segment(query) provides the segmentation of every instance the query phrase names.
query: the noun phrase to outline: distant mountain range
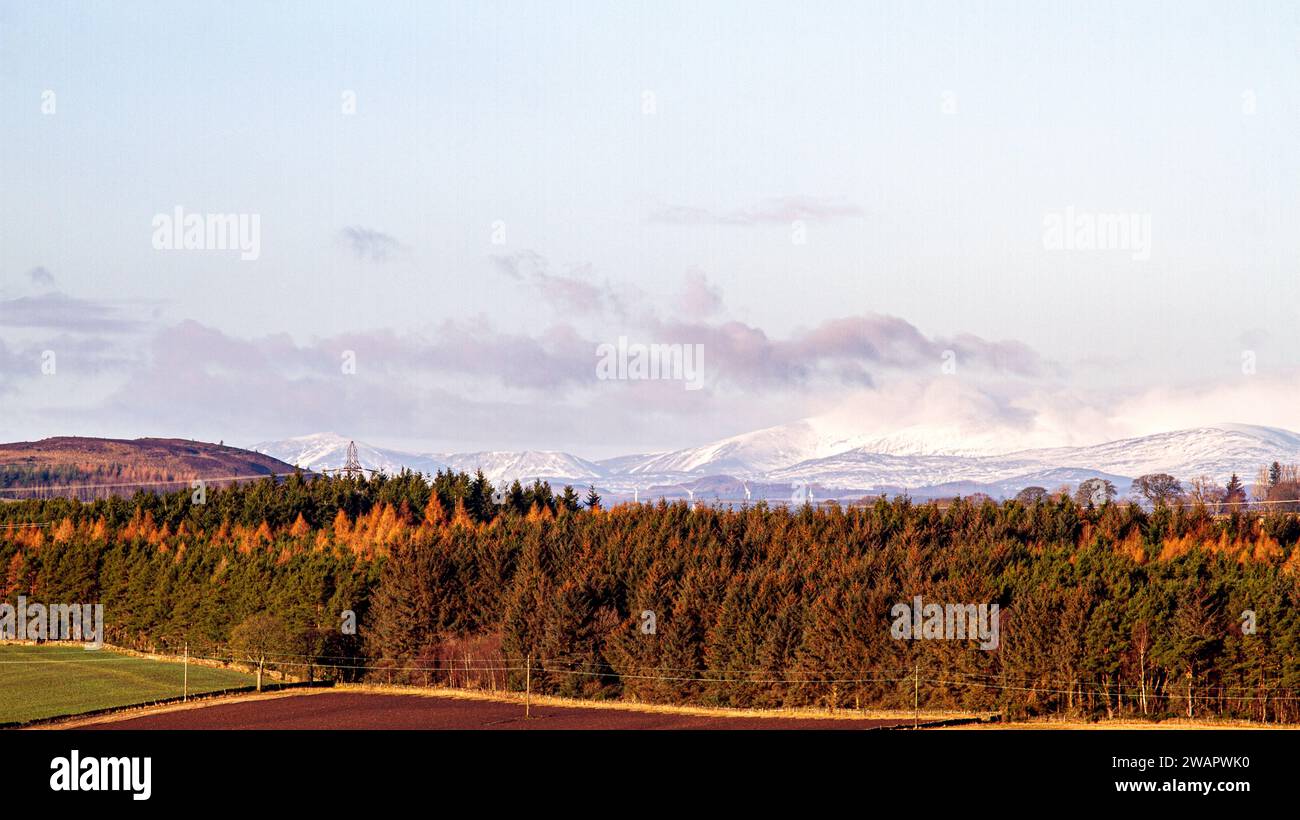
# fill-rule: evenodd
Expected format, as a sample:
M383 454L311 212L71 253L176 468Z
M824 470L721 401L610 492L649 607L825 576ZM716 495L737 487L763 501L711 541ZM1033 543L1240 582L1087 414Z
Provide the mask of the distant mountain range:
M920 498L984 493L1005 498L1028 486L1073 486L1090 477L1108 478L1124 494L1136 476L1166 471L1186 482L1201 475L1223 484L1234 472L1248 484L1262 464L1300 462L1300 434L1278 428L1226 423L1083 446L1007 450L994 435L917 427L888 435L847 433L813 418L670 452L628 455L594 461L557 451L524 451L418 454L357 444L361 465L390 473L405 468L429 474L444 469L471 472L480 469L495 483L541 479L555 484L591 485L617 498L655 498L788 499L794 487L808 486L816 498L905 493ZM257 444L254 450L306 469L338 468L345 462L349 439L332 432Z
M557 486L594 486L609 499L695 498L702 500L787 500L805 491L817 499L906 494L920 498L986 493L997 498L1009 497L1027 486L1074 487L1087 478L1104 477L1126 495L1134 477L1164 471L1187 482L1202 475L1222 485L1233 472L1249 485L1259 468L1272 462L1300 463L1300 434L1276 428L1237 424L1219 424L1077 447L1011 449L991 431L966 435L961 430L914 428L881 436L841 430L821 419L808 419L685 449L590 460L564 452L524 450L459 453L412 453L356 442L361 466L389 473L406 469L429 474L442 470L482 472L496 484L542 480ZM36 487L79 487L75 494L87 498L148 488L174 490L199 477L209 481L290 473L296 467L316 471L344 466L350 439L332 432L256 444L254 451L182 439L126 440L68 437L0 445L0 499L29 496Z

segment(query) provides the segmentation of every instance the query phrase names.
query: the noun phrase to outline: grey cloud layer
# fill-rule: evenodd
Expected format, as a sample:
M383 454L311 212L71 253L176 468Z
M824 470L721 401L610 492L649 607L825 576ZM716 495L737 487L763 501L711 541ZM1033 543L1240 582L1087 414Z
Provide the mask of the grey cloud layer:
M49 270L42 266L38 266L30 271L28 275L30 282L37 287L43 289L53 289L55 286L55 279Z
M75 298L56 291L31 296L22 296L0 302L0 328L11 328L61 330L72 333L88 333L109 334L137 332L145 327L144 322L128 317L126 305Z
M572 446L575 437L599 442L692 441L739 431L737 425L786 422L808 399L832 401L837 394L874 386L880 376L936 377L944 351L953 350L962 367L1000 377L1031 379L1054 375L1054 367L1024 345L974 337L932 338L897 316L864 315L835 318L780 339L761 328L725 317L721 295L700 271L690 273L680 294L669 297L671 319L643 306L638 316L625 316L616 295L579 277L550 273L543 257L523 252L492 258L501 273L545 293L558 318L537 333L501 328L486 317L443 321L425 332L361 331L306 341L282 333L243 339L192 320L164 325L124 318L113 307L56 294L9 300L5 317L37 340L0 339L0 362L9 370L6 387L30 419L44 419L40 433L174 434L251 441L323 429L352 430L371 437L452 438L495 446ZM624 336L632 343L704 345L705 390L687 391L673 381L601 381L596 377L597 347ZM117 386L77 407L41 408L38 352L45 346L59 353L59 378L112 375ZM577 311L589 321L584 329L562 319ZM344 354L355 357L356 374L343 373Z
M349 226L342 229L339 233L340 240L356 258L367 261L378 262L388 261L397 255L403 248L402 244L394 237L383 232L359 226Z

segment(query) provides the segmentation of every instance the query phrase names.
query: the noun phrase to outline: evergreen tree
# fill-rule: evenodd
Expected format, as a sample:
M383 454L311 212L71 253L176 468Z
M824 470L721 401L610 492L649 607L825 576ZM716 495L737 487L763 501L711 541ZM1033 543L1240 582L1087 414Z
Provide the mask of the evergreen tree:
M1241 507L1246 498L1246 493L1245 488L1236 473L1233 473L1225 488L1225 494L1224 498L1225 506L1229 512L1231 512Z
M324 476L210 488L206 505L190 504L190 490L93 499L28 499L0 504L0 597L7 601L103 601L107 643L160 651L230 647L295 676L317 669L329 676L397 682L467 684L466 657L480 664L472 679L478 685L523 687L519 659L531 654L534 691L683 703L911 709L913 693L907 677L919 668L922 708L1157 719L1182 714L1300 723L1300 665L1300 518L1272 508L1217 517L1198 506L1079 505L1067 497L1035 502L919 504L903 499L845 508L696 508L663 502L621 508L617 514L573 515L583 502L570 486L558 499L545 482L510 487L526 509L508 502L486 526L466 509L486 479L447 471L433 477L397 476L358 481ZM908 641L891 636L891 608L918 595L927 602L999 603L1002 613L999 651L981 652L972 641ZM360 635L339 630L343 612L353 611ZM1234 475L1224 494L1239 499L1245 487Z
M530 506L529 502L525 495L525 490L517 478L512 484L507 495L507 504L512 511L518 514L526 514Z
M469 485L465 500L466 510L473 519L480 522L490 520L495 514L495 504L492 498L494 488L484 475L481 469L478 469Z
M575 512L580 509L580 498L571 486L566 485L562 496L558 499L558 503L561 508L568 511Z

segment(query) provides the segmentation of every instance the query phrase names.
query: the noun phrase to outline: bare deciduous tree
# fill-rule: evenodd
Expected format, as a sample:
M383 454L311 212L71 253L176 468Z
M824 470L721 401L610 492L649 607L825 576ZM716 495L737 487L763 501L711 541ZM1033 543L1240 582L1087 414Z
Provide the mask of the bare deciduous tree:
M1203 475L1192 479L1188 496L1194 504L1203 506L1212 514L1218 514L1221 510L1226 491L1208 476Z
M1080 506L1085 507L1089 505L1100 506L1113 500L1117 494L1117 490L1114 484L1108 480L1098 477L1094 477L1081 482L1074 496L1075 502Z
M1154 506L1164 506L1179 501L1183 495L1183 489L1180 482L1171 475L1163 473L1155 473L1141 476L1133 481L1133 493L1142 497Z
M1015 500L1023 504L1028 505L1036 503L1045 499L1047 495L1047 491L1044 487L1038 486L1030 486L1024 488L1017 493Z

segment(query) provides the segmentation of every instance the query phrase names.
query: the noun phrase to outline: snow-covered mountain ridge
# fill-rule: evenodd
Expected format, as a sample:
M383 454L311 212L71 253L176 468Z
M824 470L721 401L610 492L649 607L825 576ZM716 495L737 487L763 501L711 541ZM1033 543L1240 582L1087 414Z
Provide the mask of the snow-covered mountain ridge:
M688 486L710 476L783 486L801 482L832 490L921 490L942 486L989 487L1004 495L1042 480L1071 484L1095 474L1123 483L1146 473L1166 472L1186 481L1203 476L1222 484L1233 472L1249 483L1263 464L1300 462L1300 435L1280 428L1224 423L1075 447L1043 447L995 452L999 437L975 434L966 440L950 429L929 436L922 427L886 434L837 430L812 418L671 452L623 456L595 461L558 451L515 451L460 453L410 453L357 443L359 460L366 467L392 473L404 468L431 474L442 468L470 472L481 469L493 483L536 480L593 485L622 495L656 486ZM257 444L253 449L307 469L338 468L345 462L348 439L331 432Z

